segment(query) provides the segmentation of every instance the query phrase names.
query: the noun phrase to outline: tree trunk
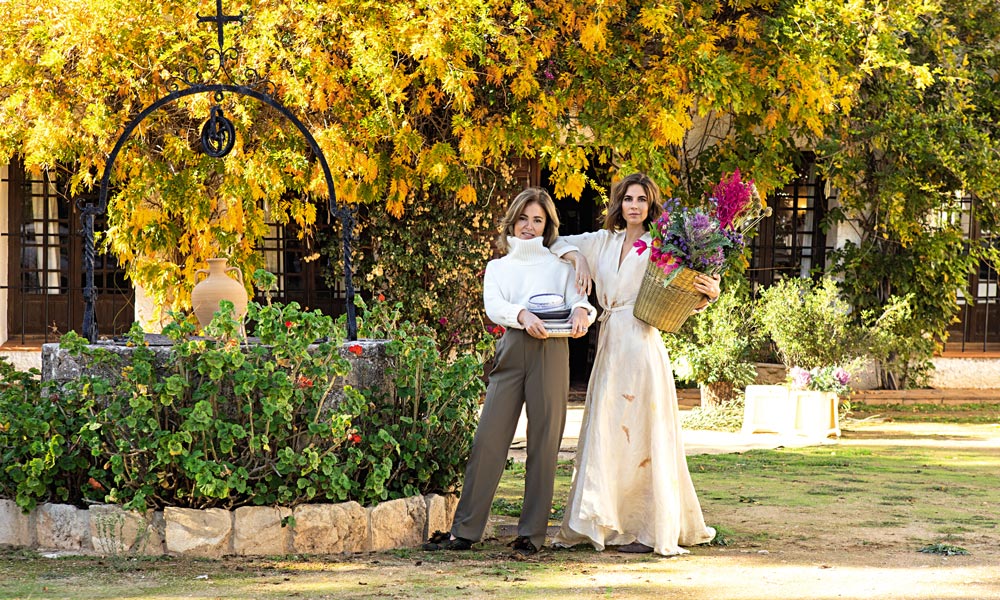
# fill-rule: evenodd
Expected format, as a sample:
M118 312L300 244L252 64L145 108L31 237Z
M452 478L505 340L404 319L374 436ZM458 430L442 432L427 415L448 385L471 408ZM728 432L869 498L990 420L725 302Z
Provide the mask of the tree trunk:
M722 403L730 401L736 397L736 391L730 382L713 382L700 385L701 397L701 407L706 410L713 410L719 407Z

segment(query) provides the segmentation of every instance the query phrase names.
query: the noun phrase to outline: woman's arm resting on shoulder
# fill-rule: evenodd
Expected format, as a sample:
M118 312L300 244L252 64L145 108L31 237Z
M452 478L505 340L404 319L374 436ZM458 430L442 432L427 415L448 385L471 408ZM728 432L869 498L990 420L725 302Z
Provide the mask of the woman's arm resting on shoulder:
M575 265L575 280L576 290L584 296L588 296L591 292L593 280L588 260L582 254L577 251L571 251L561 257L569 261Z

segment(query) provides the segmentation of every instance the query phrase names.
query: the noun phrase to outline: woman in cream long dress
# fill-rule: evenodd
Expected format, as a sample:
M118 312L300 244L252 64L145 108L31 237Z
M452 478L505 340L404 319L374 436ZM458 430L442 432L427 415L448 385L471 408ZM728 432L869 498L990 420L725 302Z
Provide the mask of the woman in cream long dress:
M688 552L681 547L712 541L716 531L706 525L688 470L682 442L675 387L670 362L658 330L634 318L633 309L649 256L640 256L632 245L639 236L651 243L645 224L651 219L649 205L658 216L659 190L646 176L637 173L622 181L613 193L606 230L563 237L551 249L559 255L563 242L576 246L591 266L601 308L599 342L590 378L571 491L560 530L554 542L561 547L590 542L599 551L608 546L624 546L619 550L673 555ZM718 295L718 281L705 277L698 288L710 298ZM616 209L625 226L614 231Z

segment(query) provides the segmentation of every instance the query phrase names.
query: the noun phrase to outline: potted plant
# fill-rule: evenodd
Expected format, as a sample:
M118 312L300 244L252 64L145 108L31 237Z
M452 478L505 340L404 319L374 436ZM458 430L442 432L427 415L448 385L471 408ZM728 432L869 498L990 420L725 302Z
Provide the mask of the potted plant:
M867 353L868 328L855 322L850 306L840 298L836 282L827 277L817 282L807 279L789 278L782 280L761 294L756 317L761 329L773 342L778 355L787 370L788 378L785 385L771 386L755 386L747 391L744 431L794 431L798 433L839 433L838 405L840 397L849 394L850 373Z
M701 405L703 409L713 410L737 398L745 386L752 383L757 375L752 356L759 342L756 323L753 317L754 307L743 277L734 277L731 285L727 285L717 302L708 309L688 320L679 334L664 336L678 379L697 383L701 390Z

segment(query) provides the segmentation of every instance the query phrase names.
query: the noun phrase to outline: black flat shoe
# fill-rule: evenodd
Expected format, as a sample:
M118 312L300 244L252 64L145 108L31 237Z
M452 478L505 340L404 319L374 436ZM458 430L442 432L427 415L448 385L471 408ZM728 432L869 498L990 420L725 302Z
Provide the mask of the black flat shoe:
M422 545L422 549L426 551L437 551L441 550L462 551L471 549L474 542L468 539L457 537L451 540L450 533L438 531L430 536L429 541Z
M653 552L653 548L637 541L632 543L618 547L617 550L624 553L633 553L640 554Z
M536 547L527 536L519 536L508 545L511 545L515 554L522 557L530 556L539 552L539 548Z

